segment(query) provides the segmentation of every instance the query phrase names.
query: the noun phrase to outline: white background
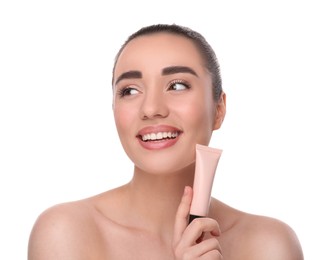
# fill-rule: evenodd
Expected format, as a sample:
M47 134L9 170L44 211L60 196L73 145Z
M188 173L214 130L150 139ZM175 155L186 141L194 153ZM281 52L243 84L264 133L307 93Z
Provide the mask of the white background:
M0 3L0 217L0 259L25 259L29 233L36 218L44 209L57 203L84 198L126 183L131 177L132 167L119 144L113 122L111 104L111 72L115 54L128 35L143 26L155 23L175 23L188 26L202 33L214 48L220 60L224 87L227 97L227 115L221 130L214 135L211 145L225 150L220 160L212 195L233 206L244 211L276 217L292 226L301 241L306 259L328 259L330 255L332 224L331 202L332 191L329 177L332 173L331 106L332 70L331 9L326 1L257 1L126 1L77 1L71 0L49 1L7 1Z

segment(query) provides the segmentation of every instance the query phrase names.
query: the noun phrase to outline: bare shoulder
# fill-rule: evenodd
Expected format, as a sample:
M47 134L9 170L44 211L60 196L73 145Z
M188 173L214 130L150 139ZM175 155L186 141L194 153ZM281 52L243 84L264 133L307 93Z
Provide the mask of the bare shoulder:
M232 208L220 202L215 202L220 212L218 218L221 223L221 228L225 230L224 235L225 249L229 257L226 259L253 259L258 260L262 259L277 260L303 260L303 252L298 237L292 228L284 222L271 217L249 214ZM222 226L222 222L226 222L226 226Z
M94 239L98 239L97 229L94 224L93 215L93 206L86 200L82 200L82 201L70 202L53 206L42 212L35 222L30 235L28 250L28 260L49 259L86 259L82 257L88 249L81 245L89 245L89 240Z
M253 215L248 215L243 219L243 223L239 226L240 230L245 231L246 235L243 237L246 237L250 243L245 243L246 247L249 252L253 252L251 259L260 260L258 259L295 260L303 260L303 255L300 243L296 234L292 228L287 224L277 219L269 217Z

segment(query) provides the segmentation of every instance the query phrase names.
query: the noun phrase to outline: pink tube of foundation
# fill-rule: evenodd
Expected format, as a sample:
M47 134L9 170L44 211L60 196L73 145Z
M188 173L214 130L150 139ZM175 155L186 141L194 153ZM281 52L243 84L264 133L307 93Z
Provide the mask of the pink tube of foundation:
M193 188L193 197L191 205L189 219L189 223L196 218L203 217L207 216L208 214L211 197L211 193L215 174L220 157L222 153L222 150L198 144L196 146L196 155L195 174Z

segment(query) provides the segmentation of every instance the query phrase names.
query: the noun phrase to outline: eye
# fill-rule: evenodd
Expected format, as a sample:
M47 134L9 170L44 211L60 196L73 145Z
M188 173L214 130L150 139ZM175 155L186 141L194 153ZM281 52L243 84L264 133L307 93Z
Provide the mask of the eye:
M121 97L134 95L139 93L140 92L136 89L131 87L125 87L123 88L118 91L118 95Z
M174 81L169 84L168 90L181 91L185 90L190 88L189 84L185 83L187 82L181 81Z

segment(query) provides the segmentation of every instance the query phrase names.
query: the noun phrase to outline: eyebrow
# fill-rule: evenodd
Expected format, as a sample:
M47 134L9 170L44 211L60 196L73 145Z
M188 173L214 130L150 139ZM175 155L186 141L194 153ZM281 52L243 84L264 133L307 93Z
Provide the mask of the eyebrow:
M169 75L179 73L189 73L198 77L198 75L192 68L185 66L169 66L171 67L167 67L163 68L162 73L162 75Z
M142 73L140 71L136 71L135 70L131 71L128 71L121 74L116 80L115 84L116 84L120 81L124 79L131 79L138 78L142 78Z
M198 75L192 68L185 66L170 66L162 69L162 75L169 75L179 73L189 73L198 77ZM123 73L116 79L115 84L115 85L120 81L126 79L137 79L142 78L142 73L141 71L131 70L133 71L128 71Z

